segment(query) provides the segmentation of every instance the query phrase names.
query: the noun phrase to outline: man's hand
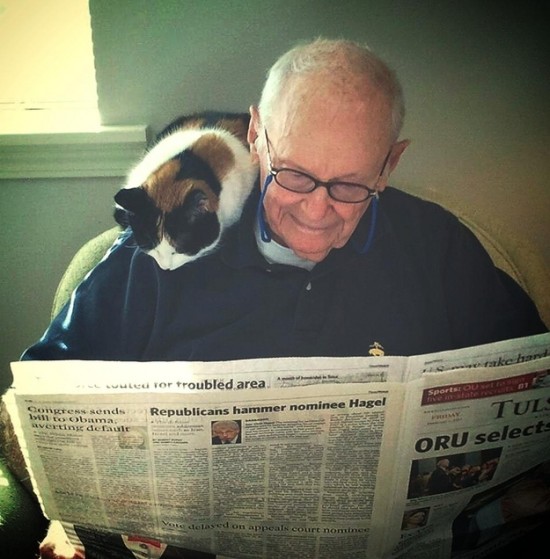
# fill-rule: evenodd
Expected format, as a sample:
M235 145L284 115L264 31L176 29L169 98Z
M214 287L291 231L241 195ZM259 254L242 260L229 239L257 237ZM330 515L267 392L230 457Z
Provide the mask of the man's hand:
M39 548L40 554L40 559L85 559L85 553L83 548L76 548L71 544L61 523L57 521L52 521L49 526L47 534L45 538L41 543Z

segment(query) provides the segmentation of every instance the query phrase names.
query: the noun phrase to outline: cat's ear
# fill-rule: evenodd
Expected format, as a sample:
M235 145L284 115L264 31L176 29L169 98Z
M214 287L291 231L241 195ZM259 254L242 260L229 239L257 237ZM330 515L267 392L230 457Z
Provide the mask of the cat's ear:
M140 187L136 188L124 188L118 191L114 197L116 204L114 212L114 218L117 223L123 227L127 227L133 224L136 215L140 217L140 221L147 222L153 220L156 214L155 207L153 202L143 188Z
M151 205L151 200L143 188L140 187L136 188L124 188L118 191L114 197L114 199L118 206L132 213L138 213L146 211Z
M215 210L210 199L208 197L205 192L199 189L194 189L188 196L185 206L189 216L192 220L205 214L214 212Z
M126 228L130 225L129 212L119 206L115 206L113 214L115 220L118 224L124 228Z

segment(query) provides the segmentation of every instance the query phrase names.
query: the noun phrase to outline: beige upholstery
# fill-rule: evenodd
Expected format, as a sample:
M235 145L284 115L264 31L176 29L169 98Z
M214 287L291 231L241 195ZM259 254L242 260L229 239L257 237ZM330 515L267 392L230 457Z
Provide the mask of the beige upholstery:
M437 191L414 192L421 197L438 203L452 211L456 215L474 232L497 266L514 278L526 291L535 302L546 325L550 328L550 268L529 240L510 233L504 225L492 221L485 216L478 215L474 209L468 208L458 200L450 200ZM85 276L101 259L121 231L118 226L108 230L86 243L76 254L62 278L55 296L52 312L52 316L56 315L69 298L73 290Z
M519 235L517 228L511 228L506 224L491 218L457 198L450 199L448 195L438 191L426 190L413 193L420 197L437 203L453 212L462 222L472 230L489 254L497 267L505 271L521 285L535 303L546 326L550 328L550 267L537 248L528 237Z
M55 294L52 309L52 319L57 315L64 305L69 299L76 286L84 279L87 274L102 258L121 232L120 227L116 226L108 230L93 238L82 246L70 262L59 283Z

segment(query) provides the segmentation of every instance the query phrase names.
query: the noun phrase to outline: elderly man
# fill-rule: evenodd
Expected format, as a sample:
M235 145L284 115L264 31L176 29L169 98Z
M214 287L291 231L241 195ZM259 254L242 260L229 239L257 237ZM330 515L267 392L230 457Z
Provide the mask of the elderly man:
M124 233L109 254L80 286L71 304L63 310L40 341L25 352L23 359L210 360L289 356L353 356L375 354L410 355L450 349L543 332L545 328L532 302L510 278L496 269L474 236L447 211L388 186L389 178L409 142L399 139L404 112L401 89L392 71L368 49L350 42L318 40L287 52L271 69L258 107L252 107L248 137L252 155L260 163L260 185L247 202L240 222L228 231L218 251L169 273L158 268L152 259L136 249L130 231Z

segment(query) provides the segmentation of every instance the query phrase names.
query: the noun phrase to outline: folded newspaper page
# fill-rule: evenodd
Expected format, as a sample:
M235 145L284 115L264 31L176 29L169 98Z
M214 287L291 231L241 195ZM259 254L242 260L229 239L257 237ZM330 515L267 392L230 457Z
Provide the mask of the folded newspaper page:
M69 536L96 556L115 557L159 557L178 546L235 558L414 558L481 557L505 544L509 539L550 518L550 333L450 352L411 357L259 359L217 363L68 361L13 363L14 385L5 398L31 471L34 487L46 516L67 525Z

